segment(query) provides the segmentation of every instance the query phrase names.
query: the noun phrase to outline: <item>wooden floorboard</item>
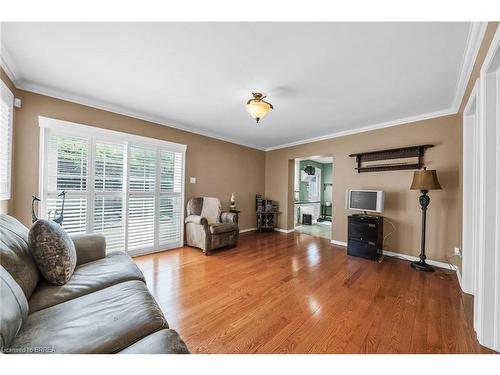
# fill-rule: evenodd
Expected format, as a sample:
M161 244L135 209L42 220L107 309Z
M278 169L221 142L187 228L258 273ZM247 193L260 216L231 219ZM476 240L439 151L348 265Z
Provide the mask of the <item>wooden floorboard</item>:
M134 258L145 275L148 286L163 310L171 327L179 332L193 353L489 353L488 349L480 346L471 325L470 309L471 301L461 291L454 272L441 269L434 273L424 273L411 269L406 261L387 257L380 263L347 256L345 249L330 244L330 240L297 233L249 233L241 236L239 247L213 252L207 258L200 250L187 247Z

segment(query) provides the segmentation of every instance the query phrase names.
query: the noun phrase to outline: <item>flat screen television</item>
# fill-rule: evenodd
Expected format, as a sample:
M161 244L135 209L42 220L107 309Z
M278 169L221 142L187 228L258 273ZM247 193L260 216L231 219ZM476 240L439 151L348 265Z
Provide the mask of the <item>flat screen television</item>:
M346 193L346 209L380 213L384 210L384 192L380 190L348 190Z

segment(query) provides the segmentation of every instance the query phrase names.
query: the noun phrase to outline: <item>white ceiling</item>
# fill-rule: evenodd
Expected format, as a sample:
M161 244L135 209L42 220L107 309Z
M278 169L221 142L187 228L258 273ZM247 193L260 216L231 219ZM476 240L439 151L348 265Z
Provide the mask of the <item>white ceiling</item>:
M155 121L161 123L263 149L385 123L389 124L408 118L420 118L453 111L457 94L467 72L471 51L471 23L440 22L436 23L2 23L2 48L3 62L10 71L19 87ZM257 125L244 109L244 105L253 91L262 91L275 108Z

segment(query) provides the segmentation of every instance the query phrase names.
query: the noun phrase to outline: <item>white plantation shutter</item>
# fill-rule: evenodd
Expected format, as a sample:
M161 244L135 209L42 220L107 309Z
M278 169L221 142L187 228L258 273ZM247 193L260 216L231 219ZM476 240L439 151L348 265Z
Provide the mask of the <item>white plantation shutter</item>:
M182 160L183 156L181 152L160 151L161 177L161 192L168 192L181 193L182 186L183 168Z
M141 196L137 197L131 196L129 199L129 214L128 218L129 222L128 227L128 245L129 249L145 248L154 247L155 223L155 200L154 196Z
M140 147L130 146L129 176L129 188L130 192L139 192L154 193L156 181L156 153L154 149L147 149Z
M135 255L182 246L183 242L183 207L185 146L116 132L102 130L55 120L42 118L46 126L42 134L42 154L43 164L41 180L42 194L42 207L46 216L52 218L61 207L62 200L57 195L63 190L67 191L63 227L70 233L102 233L106 238L107 250L127 250L131 255Z
M73 234L85 232L87 224L86 216L87 208L87 176L88 154L88 141L83 138L53 134L48 138L46 159L47 189L45 196L42 201L45 208L45 218L53 219L61 210L62 206L62 198L57 195L63 191L66 191L63 227L68 233Z
M155 194L157 177L156 174L156 150L142 147L131 146L129 152L129 207L128 244L130 249L135 249L143 247L153 247L155 243Z
M68 233L72 234L85 233L86 231L86 210L87 206L85 197L72 197L69 193L66 197L65 203L63 227ZM58 198L56 194L51 194L46 198L47 216L45 216L52 219L56 210L61 211L62 199Z
M55 194L63 190L68 192L82 192L86 191L87 185L87 167L88 141L82 138L59 135L52 135L48 141L48 161L47 165L48 191Z
M182 221L179 220L182 214L182 210L181 197L160 197L160 208L159 231L159 244L162 245L172 243L178 243L181 239L181 229Z
M7 200L11 198L11 172L12 150L13 115L13 109L14 97L12 93L8 88L3 81L0 81L0 150L0 200Z
M96 141L95 148L94 180L96 192L123 192L123 186L125 154L125 145L98 141Z
M162 150L160 153L160 166L161 174L160 178L159 229L159 245L165 245L171 243L177 243L181 241L182 229L181 231L182 219L182 191L183 167L183 153L167 151Z
M104 196L102 197L96 197L94 203L93 227L94 232L101 233L106 237L106 247L107 251L118 250L125 250L125 235L123 217L124 208L122 196L116 197Z
M125 234L124 217L125 209L124 200L125 196L124 189L124 179L125 159L126 145L118 143L103 142L96 139L95 144L94 169L94 200L93 231L105 235L106 239L106 247L108 251L119 250L125 249Z

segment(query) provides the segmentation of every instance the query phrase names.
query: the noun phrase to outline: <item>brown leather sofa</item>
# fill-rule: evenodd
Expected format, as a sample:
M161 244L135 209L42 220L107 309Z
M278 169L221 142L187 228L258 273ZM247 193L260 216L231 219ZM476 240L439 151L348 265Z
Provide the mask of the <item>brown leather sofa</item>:
M72 277L64 286L52 285L43 279L33 259L27 242L29 230L15 219L2 213L0 220L0 347L4 353L187 353L188 349L177 333L170 329L159 307L147 289L143 275L127 254L120 252L106 254L104 237L97 235L85 235L73 236L77 257L77 266Z
M186 227L186 241L188 246L197 247L203 250L206 256L212 250L227 246L237 246L239 239L239 234L238 217L237 213L225 212L221 212L221 206L219 198L205 197L198 197L189 200L186 208L187 214L185 219Z

